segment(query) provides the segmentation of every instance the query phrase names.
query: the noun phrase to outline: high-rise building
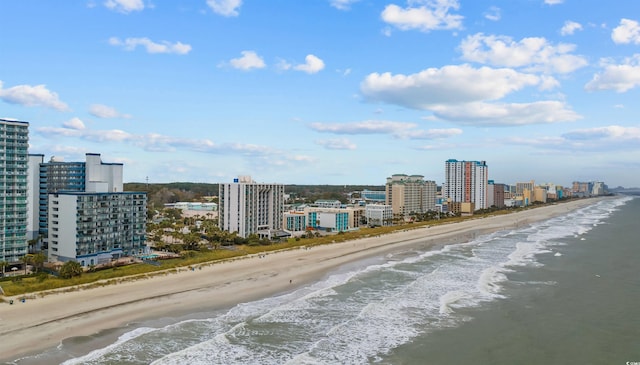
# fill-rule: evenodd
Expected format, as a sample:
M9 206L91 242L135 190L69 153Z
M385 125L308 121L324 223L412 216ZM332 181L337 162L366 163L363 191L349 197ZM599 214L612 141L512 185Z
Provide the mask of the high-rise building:
M123 256L144 253L148 250L146 246L146 192L123 192L123 163L103 163L99 154L87 153L84 162L67 162L57 157L52 157L49 162L44 162L44 155L39 154L29 155L29 196L34 198L29 202L30 218L28 231L30 239L37 238L48 250L49 262L76 260L83 266L98 265Z
M245 238L252 234L258 234L259 231L280 230L283 224L284 206L284 184L263 184L254 182L250 176L240 176L231 183L220 183L219 188L219 225L220 229L231 232L237 232L238 236Z
M27 208L28 144L28 123L14 120L0 119L0 245L0 261L11 263L17 263L28 253L27 232Z
M530 182L517 182L516 185L516 191L515 189L516 196L522 196L525 192L525 190L531 191L531 193L534 189L535 185L535 181L531 180Z
M67 162L58 157L52 157L48 162L44 162L44 155L39 154L29 155L29 162L30 180L36 176L38 180L30 184L30 195L37 196L37 209L33 210L34 214L30 214L33 218L30 222L29 231L31 240L37 236L47 237L48 195L60 192L123 192L123 163L106 163L102 162L100 154L92 153L86 153L84 162ZM36 201L30 203L30 210L36 207ZM38 217L37 222L34 217Z
M437 187L435 181L425 181L423 175L415 175L395 174L388 178L385 187L385 205L390 205L394 214L407 216L413 213L420 214L435 210Z
M488 167L485 161L460 161L453 159L445 161L445 180L442 193L444 198L456 203L473 203L475 210L488 208L487 188L488 180Z
M48 217L49 227L48 231L49 257L50 262L75 260L84 266L104 264L121 257L149 253L146 244L146 193L140 192L60 192L49 194Z
M497 208L503 208L505 204L505 184L497 184L492 180L488 180L487 191L487 206L490 207L494 206Z

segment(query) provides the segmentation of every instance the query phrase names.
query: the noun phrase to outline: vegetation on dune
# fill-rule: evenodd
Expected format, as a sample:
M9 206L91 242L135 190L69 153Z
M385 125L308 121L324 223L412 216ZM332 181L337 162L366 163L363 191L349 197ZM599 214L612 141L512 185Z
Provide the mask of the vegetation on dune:
M24 266L33 265L35 272L27 275L0 278L0 285L5 296L45 295L50 290L74 291L80 288L109 285L129 280L138 280L157 275L164 275L215 263L222 260L241 258L248 255L349 241L361 238L383 235L399 231L431 225L450 223L493 215L498 215L529 208L499 209L494 208L481 211L470 217L443 217L432 213L412 215L410 223L400 219L394 219L394 226L362 227L358 230L323 235L315 231L308 231L301 237L291 238L284 242L272 242L254 235L244 238L232 233L220 230L210 214L194 217L183 217L181 210L165 208L163 204L161 209L150 210L150 219L154 217L156 211L161 212L162 219L155 219L147 225L148 244L158 251L174 257L144 263L116 262L98 267L91 266L87 272L76 262L72 261L64 264L55 271L44 268L45 256L41 253L25 255L23 262ZM139 183L126 184L126 190L140 190L155 194L158 202L167 200L184 201L184 198L217 194L217 184L176 183L151 185ZM306 196L303 200L343 198L346 191L355 191L364 189L383 190L378 186L322 186L292 185L285 190L295 196ZM0 262L3 269L9 265L5 262Z
M196 218L187 218L169 222L150 225L150 237L156 247L168 251L180 252L180 257L156 261L158 266L141 263L112 267L100 270L93 268L83 273L77 262L71 261L64 264L60 270L58 277L44 272L13 278L8 277L0 279L0 284L6 296L31 295L45 295L46 291L65 288L69 291L79 290L79 286L92 287L116 284L123 281L145 279L155 275L163 275L203 265L213 264L219 261L269 252L343 242L362 238L387 234L397 231L431 225L455 222L466 219L465 217L452 217L437 221L421 222L392 226L364 227L357 231L345 232L324 236L315 235L311 231L301 238L291 238L284 242L274 243L258 239L254 236L243 239L234 234L222 231L210 220L201 220L201 229L206 233L195 235L201 239L192 240L194 236L192 233L178 233L195 222ZM174 227L168 233L163 230L168 226ZM175 243L162 242L158 237Z

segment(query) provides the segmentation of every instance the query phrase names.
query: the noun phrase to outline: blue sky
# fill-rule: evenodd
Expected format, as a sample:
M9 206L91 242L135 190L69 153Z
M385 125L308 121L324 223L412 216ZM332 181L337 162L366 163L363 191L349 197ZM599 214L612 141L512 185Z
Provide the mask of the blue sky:
M62 157L68 161L84 160L85 153L101 153L104 162L124 162L124 182L227 182L237 175L251 175L256 181L292 184L381 184L394 173L419 174L440 184L444 181L444 162L448 159L488 161L490 179L504 183L533 180L566 185L575 180L600 180L611 186L640 186L640 2L625 0L387 0L68 0L5 0L0 3L0 117L30 122L30 152Z

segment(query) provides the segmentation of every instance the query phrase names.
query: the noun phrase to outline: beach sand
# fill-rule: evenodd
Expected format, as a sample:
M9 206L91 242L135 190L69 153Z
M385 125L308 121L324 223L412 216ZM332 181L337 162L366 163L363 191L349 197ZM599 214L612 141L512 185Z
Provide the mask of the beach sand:
M64 339L77 336L89 336L105 330L121 327L129 323L168 317L178 317L193 313L229 308L236 304L273 296L321 279L331 270L355 261L396 251L405 250L418 245L422 248L440 246L450 243L468 241L477 235L525 225L550 218L595 203L595 199L583 199L516 212L510 214L406 230L390 234L339 243L258 255L200 266L192 270L183 267L179 272L127 281L114 285L38 296L23 303L14 298L14 304L2 303L0 309L0 360L7 361L57 346Z

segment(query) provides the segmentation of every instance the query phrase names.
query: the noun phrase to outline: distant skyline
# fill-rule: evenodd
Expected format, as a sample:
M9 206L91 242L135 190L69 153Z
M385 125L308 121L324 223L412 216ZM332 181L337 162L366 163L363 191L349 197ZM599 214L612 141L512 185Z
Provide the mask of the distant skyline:
M180 0L170 1L114 0L86 1L9 0L0 2L3 25L0 32L0 117L30 122L30 153L61 157L68 161L83 161L85 153L100 153L103 161L124 163L124 182L230 182L239 175L251 175L255 181L289 184L354 184L383 185L391 174L416 174L443 184L445 160L487 161L490 180L511 184L522 180L568 185L573 181L603 181L611 187L640 185L640 2L624 0L405 0Z

